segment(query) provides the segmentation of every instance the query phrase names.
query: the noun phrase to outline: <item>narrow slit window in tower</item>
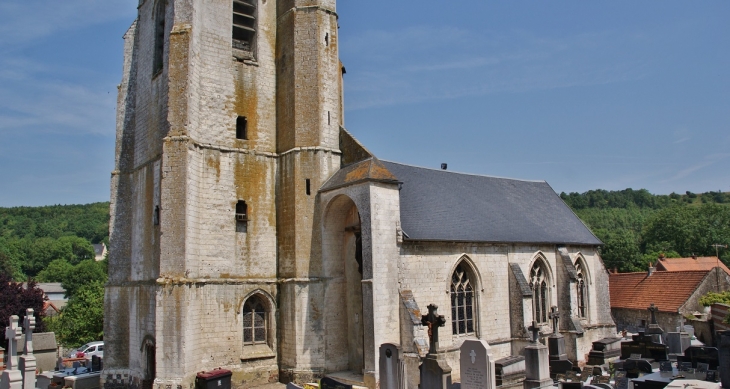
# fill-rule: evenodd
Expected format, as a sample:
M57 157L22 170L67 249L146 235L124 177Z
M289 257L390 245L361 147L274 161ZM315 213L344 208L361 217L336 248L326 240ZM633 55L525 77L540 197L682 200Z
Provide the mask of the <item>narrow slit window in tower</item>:
M247 209L247 205L245 201L241 200L239 200L236 205L236 214L235 218L237 222L241 222L246 223L248 220Z
M153 75L155 75L161 71L163 66L164 41L165 29L165 10L166 0L158 0L157 6L155 9L155 33L153 65Z
M305 182L305 187L306 195L310 195L311 193L311 186L310 179L306 179Z
M233 0L232 39L232 47L252 54L255 41L257 24L256 21L256 4L258 0Z
M238 116L236 122L236 138L244 140L248 139L247 134L247 118L244 116Z

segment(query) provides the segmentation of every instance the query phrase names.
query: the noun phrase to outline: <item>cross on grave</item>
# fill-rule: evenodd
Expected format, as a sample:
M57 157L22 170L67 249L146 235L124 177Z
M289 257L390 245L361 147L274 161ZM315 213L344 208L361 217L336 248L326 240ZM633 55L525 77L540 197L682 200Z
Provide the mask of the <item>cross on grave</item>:
M552 306L551 309L549 316L553 323L553 333L558 336L558 323L560 314L559 314L557 306Z
M685 322L684 317L683 315L680 315L679 322L679 331L677 332L685 332L684 325Z
M472 364L474 364L475 363L476 355L475 351L473 350L472 349L470 353L469 356L470 354Z
M438 347L438 327L443 327L446 322L443 315L437 315L437 311L438 307L434 303L427 306L429 311L428 315L422 315L422 324L428 327L428 334L430 341L430 348L429 353L436 354Z
M533 320L531 326L527 328L531 333L532 334L531 338L531 342L533 343L537 343L538 341L538 337L540 330L540 329L535 320Z
M19 317L16 315L12 315L9 320L10 325L6 327L5 336L8 341L8 354L6 366L6 370L13 370L17 369L18 365L17 358L17 340L21 338L22 332L18 326Z
M24 324L26 339L24 347L24 353L27 355L33 355L32 334L36 327L36 323L34 315L34 310L31 308L26 308L26 315L24 320Z
M655 314L658 310L658 309L653 302L652 304L651 302L650 307L646 308L650 311L651 315L651 323L649 324L658 324L656 320L656 318Z

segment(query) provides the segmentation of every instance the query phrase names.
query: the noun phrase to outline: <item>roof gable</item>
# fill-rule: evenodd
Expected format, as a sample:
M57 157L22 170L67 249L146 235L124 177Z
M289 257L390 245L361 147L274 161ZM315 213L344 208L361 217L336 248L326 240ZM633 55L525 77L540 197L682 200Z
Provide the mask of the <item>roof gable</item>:
M726 273L730 275L730 269L721 261L717 257L713 257L679 258L659 258L659 259L656 265L658 270L663 271L680 271L703 270L711 270L716 267L722 268Z
M610 273L609 278L609 285L611 308L647 309L653 302L660 311L676 313L680 307L684 305L706 277L709 271L680 271L674 272L656 271L650 277L647 272L627 273ZM671 288L671 293L666 292Z

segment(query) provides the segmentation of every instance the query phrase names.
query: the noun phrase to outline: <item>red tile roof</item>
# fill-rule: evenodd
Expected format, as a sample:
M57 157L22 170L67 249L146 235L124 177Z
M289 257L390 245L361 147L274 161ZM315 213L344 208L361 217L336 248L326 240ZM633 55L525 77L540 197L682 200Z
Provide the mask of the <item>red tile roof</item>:
M609 285L611 304L611 308L646 309L653 303L658 307L659 311L676 313L679 309L689 298L709 272L707 269L702 271L655 271L651 276L647 276L647 272L629 273L610 273L609 278Z
M656 265L658 271L678 271L701 270L710 270L718 266L722 268L727 274L730 274L730 269L721 261L719 261L717 257L712 256L713 257L682 258L659 258L659 259Z

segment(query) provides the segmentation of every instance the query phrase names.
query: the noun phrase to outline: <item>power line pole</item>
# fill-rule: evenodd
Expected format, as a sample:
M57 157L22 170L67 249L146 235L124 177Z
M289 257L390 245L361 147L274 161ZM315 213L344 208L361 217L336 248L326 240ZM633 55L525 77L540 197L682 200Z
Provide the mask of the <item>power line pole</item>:
M716 270L715 268L716 274L716 288L718 293L720 292L719 283L719 248L723 248L727 249L728 245L717 244L713 244L710 246L716 248Z

